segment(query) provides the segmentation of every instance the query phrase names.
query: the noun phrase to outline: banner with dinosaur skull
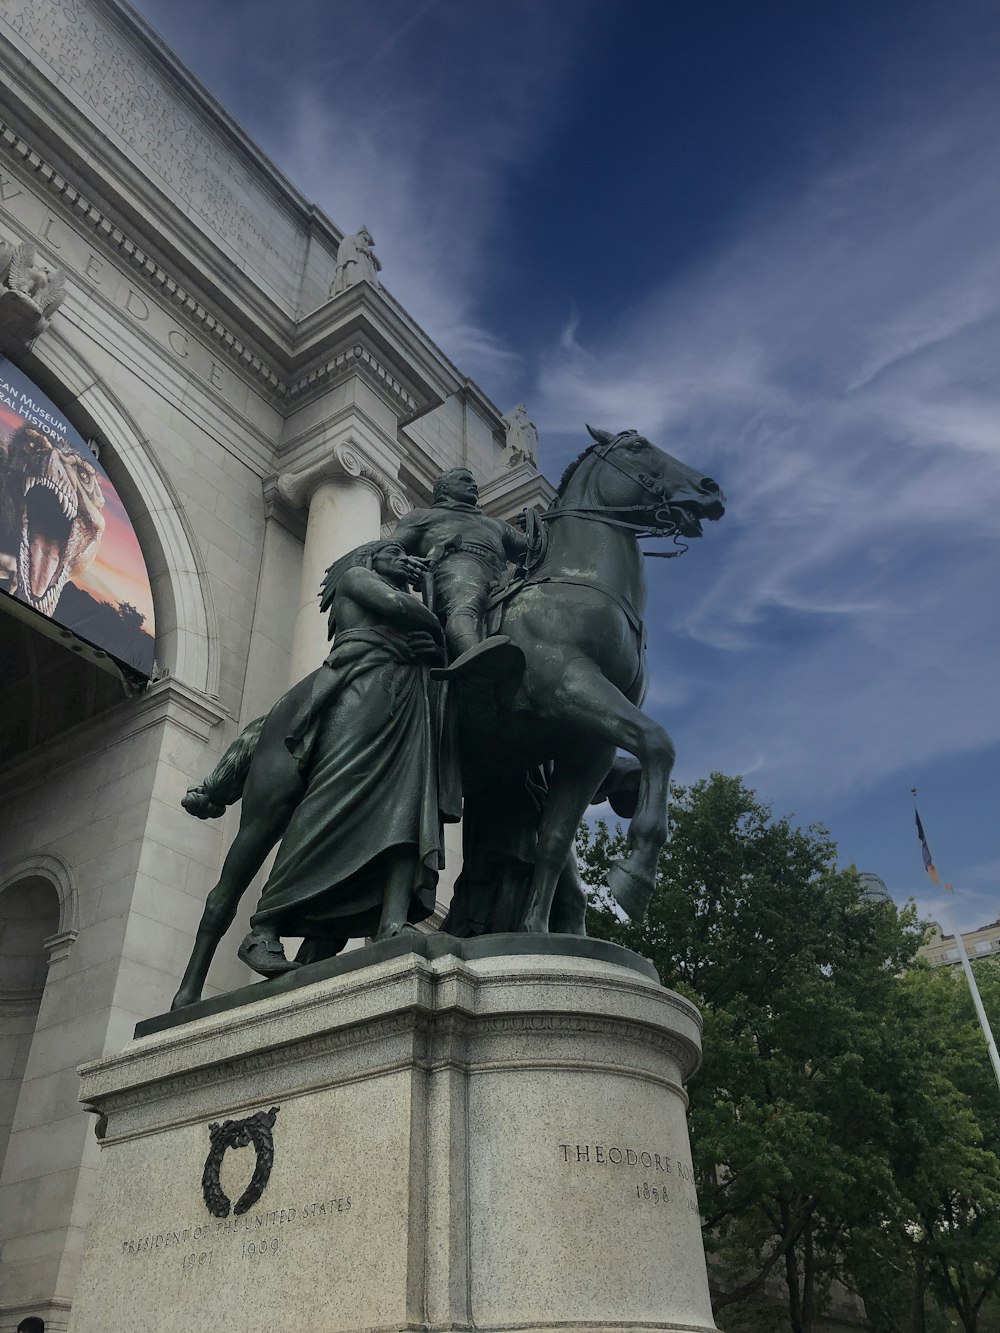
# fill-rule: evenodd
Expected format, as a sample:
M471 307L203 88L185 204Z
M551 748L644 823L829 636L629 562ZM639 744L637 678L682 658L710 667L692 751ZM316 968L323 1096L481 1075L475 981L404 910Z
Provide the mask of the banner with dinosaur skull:
M54 404L6 358L0 357L0 589L146 677L152 674L155 626L149 579L140 546L117 489L84 440Z

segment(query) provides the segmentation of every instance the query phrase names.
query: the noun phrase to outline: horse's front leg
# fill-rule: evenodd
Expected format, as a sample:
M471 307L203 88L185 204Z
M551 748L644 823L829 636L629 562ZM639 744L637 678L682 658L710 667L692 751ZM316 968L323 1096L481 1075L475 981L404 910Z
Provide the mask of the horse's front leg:
M572 852L576 830L597 786L610 766L614 753L612 747L602 744L588 746L584 743L571 762L556 762L547 792L535 849L535 865L528 905L521 930L532 933L547 933L555 894Z
M293 760L283 746L281 751L251 769L244 792L239 830L226 855L219 880L208 895L192 952L179 988L171 1004L172 1011L200 1000L210 966L219 944L235 918L240 900L269 853L283 835L303 794L303 785Z
M560 721L570 728L577 728L583 745L591 741L625 749L639 761L641 772L636 808L628 829L628 852L624 860L611 867L608 887L631 919L640 919L645 912L654 886L657 860L667 835L667 808L670 776L675 756L674 746L665 729L637 709L590 661L579 661L568 669L556 693ZM608 769L597 773L590 788L592 794ZM534 887L529 915L535 910Z

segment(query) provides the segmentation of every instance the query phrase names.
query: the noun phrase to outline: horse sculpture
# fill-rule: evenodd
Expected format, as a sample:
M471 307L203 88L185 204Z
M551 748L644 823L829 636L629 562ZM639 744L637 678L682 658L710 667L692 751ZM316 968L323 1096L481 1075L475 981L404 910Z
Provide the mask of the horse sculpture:
M565 471L554 504L541 517L548 539L541 560L505 602L500 628L525 654L524 678L510 704L478 719L462 717L463 778L467 827L473 834L490 821L503 820L507 795L528 769L545 765L546 789L531 840L533 865L527 907L519 928L532 933L547 932L555 903L559 929L582 929L582 900L572 852L575 832L585 810L611 769L617 748L638 760L639 778L625 859L610 870L609 887L630 918L643 916L652 891L658 855L666 837L667 797L675 750L666 730L639 710L645 693L645 574L640 537L700 537L702 519L717 520L725 511L719 484L677 461L633 430L614 435L588 427L595 442ZM459 901L446 930L459 919L487 915ZM525 830L513 830L509 843L524 842Z
M612 868L608 886L630 918L642 917L652 891L658 854L666 838L667 796L675 749L665 729L639 711L645 690L645 574L639 538L653 536L683 539L701 535L701 519L716 520L725 512L719 484L677 461L634 431L613 434L588 427L595 442L566 470L553 505L541 517L547 539L539 562L503 595L501 630L524 654L524 674L514 690L495 689L488 707L459 706L463 787L466 797L467 862L483 849L468 846L468 832L499 825L508 843L530 848L531 878L521 929L536 934L555 928L582 934L582 894L572 852L574 834L585 809L599 791L608 793L618 747L635 756L639 771L625 859ZM282 833L304 788L283 741L288 721L311 686L311 675L287 692L267 717L252 723L230 747L211 776L185 796L184 808L201 818L214 817L243 795L242 825L208 901L189 964L172 1008L198 1000L214 950L233 920L239 899ZM489 912L460 898L493 892L487 877L477 889L457 886L459 917L485 919ZM545 771L542 799L510 803L511 793L524 791L530 770Z

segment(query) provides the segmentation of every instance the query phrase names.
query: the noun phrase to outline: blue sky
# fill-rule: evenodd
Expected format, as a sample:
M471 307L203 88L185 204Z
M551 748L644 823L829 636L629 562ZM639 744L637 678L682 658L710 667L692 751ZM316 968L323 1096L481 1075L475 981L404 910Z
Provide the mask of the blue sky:
M1000 549L1000 179L996 150L1000 111L1000 9L996 3L880 0L632 3L627 0L285 0L140 0L139 10L299 187L345 229L370 226L389 290L504 410L522 399L540 430L540 465L553 480L586 443L582 423L635 428L724 485L730 512L682 560L650 563L653 685L647 707L675 736L681 782L717 769L744 774L776 811L827 824L847 861L882 875L895 897L940 918L946 900L922 875L909 791L915 785L937 865L958 887L955 920L966 929L1000 917Z

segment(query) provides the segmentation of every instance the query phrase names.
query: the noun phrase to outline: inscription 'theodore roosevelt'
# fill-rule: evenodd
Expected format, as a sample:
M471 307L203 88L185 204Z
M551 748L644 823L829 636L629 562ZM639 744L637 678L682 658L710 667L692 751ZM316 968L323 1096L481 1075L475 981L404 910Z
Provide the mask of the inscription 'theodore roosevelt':
M694 1175L691 1166L665 1152L657 1153L628 1146L593 1144L564 1144L558 1145L564 1163L639 1167L675 1176L682 1180L693 1181Z

